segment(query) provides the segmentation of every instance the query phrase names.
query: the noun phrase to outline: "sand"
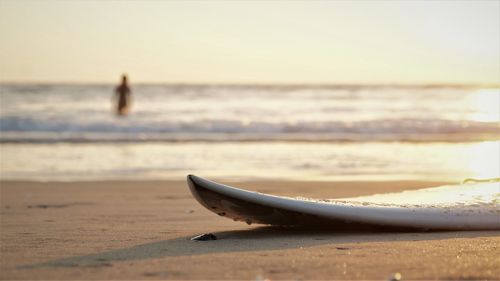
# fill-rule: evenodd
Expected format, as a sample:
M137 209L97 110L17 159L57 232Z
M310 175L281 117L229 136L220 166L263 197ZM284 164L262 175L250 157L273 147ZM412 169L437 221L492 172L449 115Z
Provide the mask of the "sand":
M0 224L0 279L236 279L253 280L276 279L374 279L385 280L399 272L403 279L500 279L500 231L388 233L350 233L330 231L296 230L248 225L220 217L206 210L192 198L184 181L145 181L125 182L113 181L91 182L4 182L0 183ZM270 181L266 182L241 182L236 185L257 191L285 195L329 198L362 195L440 185L435 182L378 182L369 186L367 182L323 182L319 183ZM189 237L208 232L215 234L220 239L213 241L190 241Z

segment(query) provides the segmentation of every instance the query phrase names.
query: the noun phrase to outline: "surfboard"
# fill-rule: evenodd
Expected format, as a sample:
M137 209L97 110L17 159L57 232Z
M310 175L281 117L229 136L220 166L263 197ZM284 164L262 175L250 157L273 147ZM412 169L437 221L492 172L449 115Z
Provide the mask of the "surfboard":
M331 199L313 199L300 197L296 198L270 195L237 188L221 184L190 174L187 179L190 190L196 200L207 209L221 216L250 224L255 223L260 224L284 226L302 226L338 229L342 231L375 229L416 230L500 230L500 182L469 183L428 188L416 190L349 198Z

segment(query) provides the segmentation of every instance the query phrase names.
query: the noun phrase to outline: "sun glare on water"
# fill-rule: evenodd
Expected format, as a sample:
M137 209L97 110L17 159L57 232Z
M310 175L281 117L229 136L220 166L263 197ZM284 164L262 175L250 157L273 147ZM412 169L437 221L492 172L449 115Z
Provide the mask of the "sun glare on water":
M500 89L485 89L471 93L466 101L470 107L470 115L468 119L481 122L500 122Z
M500 142L496 141L491 142L483 142L474 144L469 146L464 156L467 159L464 159L472 176L476 178L496 178L500 177ZM500 132L500 89L484 89L472 93L467 100L470 106L471 110L470 120L482 122L496 122L499 126L499 134Z
M483 142L469 146L467 150L464 154L465 159L464 160L470 173L471 177L479 179L494 178L500 178L500 142Z

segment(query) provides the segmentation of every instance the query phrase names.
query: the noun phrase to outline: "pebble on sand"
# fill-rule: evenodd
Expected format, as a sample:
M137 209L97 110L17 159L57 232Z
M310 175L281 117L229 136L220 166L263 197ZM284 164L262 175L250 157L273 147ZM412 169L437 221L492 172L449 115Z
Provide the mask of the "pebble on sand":
M210 233L204 233L206 234L201 234L191 238L191 240L196 241L202 241L217 240L217 238L214 234Z

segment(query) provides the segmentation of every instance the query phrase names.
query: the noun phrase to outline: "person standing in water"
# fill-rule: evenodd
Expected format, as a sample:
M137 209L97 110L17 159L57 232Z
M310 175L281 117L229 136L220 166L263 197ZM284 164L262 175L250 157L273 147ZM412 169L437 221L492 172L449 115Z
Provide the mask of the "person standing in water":
M127 114L129 110L130 104L130 98L131 92L127 82L128 80L126 74L122 75L122 81L120 85L116 87L115 92L117 99L117 105L116 109L117 111L117 115L118 115L122 116Z

